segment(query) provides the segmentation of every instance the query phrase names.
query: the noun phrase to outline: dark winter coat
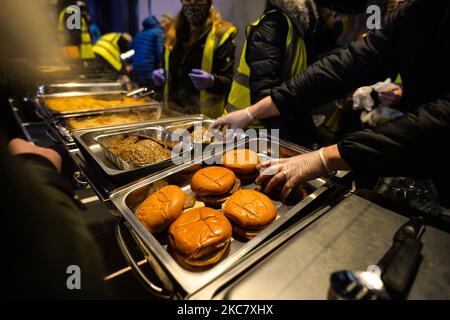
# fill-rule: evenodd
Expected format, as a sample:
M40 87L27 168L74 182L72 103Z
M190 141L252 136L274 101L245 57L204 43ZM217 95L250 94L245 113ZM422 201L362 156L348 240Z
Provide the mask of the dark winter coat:
M180 111L191 113L200 113L199 105L200 93L194 86L188 74L194 69L201 69L204 49L208 34L211 30L212 26L189 48L185 48L182 44L177 44L171 52L169 61L170 71L169 89L171 102L181 108ZM214 85L207 91L213 94L222 95L227 95L230 90L234 71L235 55L235 41L236 33L234 33L220 46L215 50L214 55L213 68L212 73L214 77Z
M409 113L405 116L377 129L358 132L350 135L339 144L341 154L346 162L356 171L369 173L380 176L416 176L433 178L439 184L442 197L448 199L450 194L448 186L450 179L449 163L450 158L446 150L447 142L450 137L450 58L450 3L446 1L409 0L384 19L381 30L370 32L368 36L340 51L314 64L303 74L273 90L271 96L281 114L294 119L300 118L305 111L318 106L356 88L381 81L393 74L401 73L404 87L404 104Z
M336 38L331 31L327 30L320 18L316 4L311 0L271 0L265 12L275 11L265 16L260 23L249 35L247 48L246 59L251 71L250 80L251 102L253 104L270 95L271 90L289 79L283 76L286 59L293 59L286 56L286 44L289 27L285 15L289 17L295 27L295 31L305 42L307 53L307 63L311 64L316 61L319 54L323 54L336 48ZM297 118L295 122L291 121L285 117L279 117L263 120L264 125L269 129L280 129L281 138L309 147L317 140L315 127L309 112L305 112L302 116Z

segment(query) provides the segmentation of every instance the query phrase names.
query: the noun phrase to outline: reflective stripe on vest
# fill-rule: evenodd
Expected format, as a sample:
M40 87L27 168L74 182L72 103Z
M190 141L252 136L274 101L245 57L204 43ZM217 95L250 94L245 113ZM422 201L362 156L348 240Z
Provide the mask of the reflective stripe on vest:
M164 103L167 108L169 107L169 84L170 74L169 70L170 62L170 57L171 49L167 46L165 47L164 58L164 64L166 79L164 89Z
M92 41L87 24L83 17L81 20L81 41L79 49L80 51L80 59L87 60L94 59L95 55L93 49ZM71 5L63 9L60 14L59 19L58 31L59 41L62 46L66 46L69 41L69 37L66 28L64 27L65 23L64 17L66 13L70 14L75 12Z
M226 112L230 112L249 107L251 104L250 79L251 71L246 60L246 54L248 43L248 39L252 30L259 25L262 20L269 14L276 12L278 10L272 10L263 15L259 20L252 24L247 26L246 31L246 35L247 39L244 44L239 66L234 77L226 108ZM282 80L286 81L305 70L307 66L307 55L305 43L303 38L299 37L291 20L287 15L283 13L288 23L288 33L286 43L285 64L283 68Z
M118 42L123 34L117 33L110 33L101 37L96 43L93 48L94 52L102 57L107 61L118 71L122 71L123 65L121 59L121 55L120 48Z
M205 44L202 59L201 69L209 73L212 73L214 62L214 52L227 41L237 30L234 26L229 28L222 34L217 35L217 26L213 25L211 30L208 35ZM210 93L205 90L200 90L200 113L213 119L220 117L223 113L225 109L226 99L226 95L219 95ZM169 83L170 75L169 71L170 57L170 48L166 46L165 55L165 70L167 78L165 86L165 100L167 105L169 97Z

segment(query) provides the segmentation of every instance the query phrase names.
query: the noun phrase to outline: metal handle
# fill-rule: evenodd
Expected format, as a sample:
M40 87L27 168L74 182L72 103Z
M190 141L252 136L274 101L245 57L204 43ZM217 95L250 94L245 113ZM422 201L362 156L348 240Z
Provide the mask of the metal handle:
M121 219L116 226L116 235L119 247L124 257L131 268L137 277L139 281L143 284L146 289L156 296L163 299L172 299L174 295L172 285L167 283L168 278L166 276L166 281L161 280L161 277L159 277L162 282L166 282L166 285L172 289L163 288L156 285L152 282L142 270L138 264L132 256L131 252L128 248L123 236L122 228L125 224L125 220ZM154 262L148 262L154 267ZM127 228L131 234L131 230L127 227ZM155 269L154 272L158 273Z
M50 116L49 111L45 110L43 106L36 100L32 98L26 98L33 103L34 107L34 111L35 113L40 119L45 120L49 118Z
M76 171L73 175L73 178L76 183L76 186L81 189L84 189L89 187L89 183L85 180L82 179L86 179L80 171Z
M46 131L47 136L48 136L53 143L57 145L62 143L61 142L61 141L52 128L48 128Z
M139 89L132 91L126 94L128 95L125 96L129 97L136 96L136 95L140 95L144 94L148 92L148 89L146 88L139 88Z

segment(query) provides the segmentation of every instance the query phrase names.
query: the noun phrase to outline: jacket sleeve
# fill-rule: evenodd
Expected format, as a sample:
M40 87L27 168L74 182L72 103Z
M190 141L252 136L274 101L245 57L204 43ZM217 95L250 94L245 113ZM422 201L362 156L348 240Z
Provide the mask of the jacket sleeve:
M338 146L342 157L352 169L358 172L369 172L375 175L388 177L409 176L438 177L448 172L449 157L442 139L450 136L450 94L433 102L423 105L414 112L378 128L354 133L346 137Z
M2 178L0 182L2 193L2 219L12 230L5 230L5 236L10 245L5 248L11 260L11 269L8 273L7 288L11 295L22 298L59 299L72 298L77 299L108 298L107 288L103 280L105 275L100 252L85 224L80 211L71 198L68 189L60 188L64 183L60 182L61 178L53 166L47 159L34 155L24 155L17 157L11 157L4 146L0 146L0 168L8 168L2 171ZM68 266L78 266L81 271L81 290L69 290L67 283L69 277Z
M235 55L235 39L238 32L235 32L229 36L229 37L224 43L224 44L217 49L214 54L214 61L212 73L214 77L214 86L207 90L211 93L219 95L227 95L230 91L234 73Z
M397 74L400 63L396 62L395 51L395 45L400 36L410 32L410 26L420 20L416 2L407 2L392 14L387 16L383 23L383 29L369 32L368 36L338 51L315 63L304 72L290 81L273 90L271 96L279 111L289 117L295 118L299 108L315 108L344 94L358 87L372 84L385 79L393 74Z
M251 72L250 79L251 103L253 104L270 95L272 89L282 84L282 76L285 57L286 42L288 30L288 25L286 20L280 12L267 15L252 32L249 37L247 46L246 59Z

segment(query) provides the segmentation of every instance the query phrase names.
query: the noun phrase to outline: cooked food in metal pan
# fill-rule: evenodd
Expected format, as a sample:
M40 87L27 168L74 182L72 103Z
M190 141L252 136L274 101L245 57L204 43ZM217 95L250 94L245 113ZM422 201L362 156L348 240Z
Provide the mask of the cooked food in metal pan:
M173 132L181 136L186 136L186 133L188 133L188 140L193 142L197 144L201 144L208 145L214 143L219 143L224 142L226 134L226 130L230 127L225 126L221 128L217 129L211 129L210 127L211 123L207 122L196 122L169 128L169 131Z
M139 106L147 104L148 102L145 98L137 99L133 98L113 99L103 99L99 97L89 96L81 96L79 97L68 97L48 98L44 99L44 102L49 109L53 111L60 112L66 112L79 111L92 110L113 108L118 107L135 106Z
M156 120L156 113L139 113L135 113L121 114L101 115L90 117L70 119L67 122L71 130L76 130L93 128L105 126L110 126L127 124L140 122L152 120Z
M136 166L142 166L157 163L171 158L171 152L155 141L150 139L134 135L128 136L122 136L111 137L105 144L108 149L123 160Z

